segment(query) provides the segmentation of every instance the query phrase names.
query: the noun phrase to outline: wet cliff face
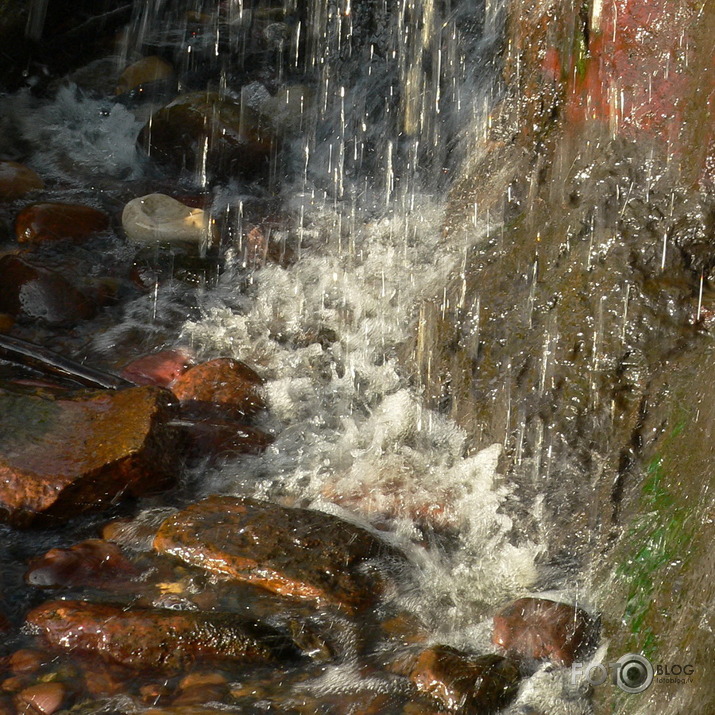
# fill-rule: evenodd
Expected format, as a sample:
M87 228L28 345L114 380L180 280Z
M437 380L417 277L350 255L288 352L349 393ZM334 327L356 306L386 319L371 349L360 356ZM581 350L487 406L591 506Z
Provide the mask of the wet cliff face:
M715 11L701 2L530 2L510 2L504 56L504 99L493 113L490 136L478 146L463 178L453 188L446 229L457 244L468 246L462 266L443 294L421 307L418 328L408 351L428 400L467 427L475 447L497 441L506 445L507 470L521 486L524 526L528 530L528 512L543 500L551 555L591 566L597 560L605 618L613 647L647 652L656 662L693 656L706 634L698 613L669 620L692 587L700 604L709 562L701 548L708 498L711 411L697 408L711 388L705 375L710 353L715 250L713 185L715 162L713 128ZM620 706L627 713L647 704L630 700ZM654 513L664 532L643 525ZM673 555L684 550L693 556L684 562ZM660 690L661 701L682 696Z

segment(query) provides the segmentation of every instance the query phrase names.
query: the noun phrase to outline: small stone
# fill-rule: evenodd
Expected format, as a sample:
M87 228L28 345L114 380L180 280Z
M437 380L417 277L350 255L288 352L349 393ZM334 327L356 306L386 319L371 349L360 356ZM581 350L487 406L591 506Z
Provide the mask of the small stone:
M61 203L44 202L31 204L21 211L16 218L15 229L17 240L21 243L40 243L68 239L77 242L84 240L95 234L106 230L109 226L109 217L103 212L89 206Z
M209 214L201 209L187 206L167 195L156 193L133 199L126 204L122 214L122 225L128 239L136 243L144 244L163 243L185 243L206 246L212 242L212 234Z
M9 657L8 664L11 670L15 674L25 674L37 672L47 661L46 655L39 651L25 648L16 651Z
M132 577L137 575L138 571L116 545L99 539L91 539L67 548L55 548L31 562L24 578L28 585L45 588L86 586L96 588L119 587Z
M15 701L20 712L24 712L23 707L32 706L36 712L42 715L50 715L61 708L65 699L67 692L65 685L59 682L48 682L31 686L21 691L16 697Z
M15 321L12 315L5 313L0 313L0 334L6 334L11 330L15 323Z
M484 715L495 712L505 707L515 695L520 678L518 665L498 655L471 656L446 646L434 646L422 652L417 659L409 677L419 691L437 699L449 710L458 712L462 715Z
M171 482L176 455L175 436L166 425L172 415L168 393L156 387L138 387L114 391L109 390L83 391L71 397L28 394L19 388L0 390L0 512L15 526L26 526L37 520L52 521L68 519L84 511L110 506L125 493L137 495L155 490Z
M127 67L123 72L119 79L115 92L118 95L123 94L145 83L171 79L174 75L174 69L169 63L157 56L148 56L137 61Z
M185 170L198 173L203 177L253 177L268 170L268 161L273 145L273 139L257 113L248 106L213 92L197 92L179 96L165 107L154 114L139 135L139 143L151 157L161 164L177 171Z
M324 604L331 604L352 611L372 603L381 591L382 583L380 577L365 571L366 563L384 555L399 559L399 554L367 531L331 515L307 509L286 508L253 499L213 496L192 505L170 517L162 524L154 541L154 547L158 552L173 555L190 564L252 584L281 595Z
M215 458L243 454L259 454L272 444L274 440L273 436L260 430L237 421L210 417L206 419L186 421L178 424L193 456Z
M550 660L560 666L570 666L581 649L590 644L594 636L595 624L589 615L581 609L567 604L539 598L523 598L515 601L495 615L492 642L502 648L513 657L541 660Z
M0 274L2 278L0 285L0 312L9 314L17 320L39 320L53 327L70 326L94 316L97 308L90 300L60 273L35 265L25 258L13 255L5 255L0 260Z
M132 361L125 366L120 373L122 377L139 385L158 385L166 388L172 383L192 365L193 361L188 351L180 349L169 349L143 356Z
M171 387L172 391L182 403L204 405L212 405L220 408L228 413L240 416L251 415L264 408L266 404L258 391L264 380L249 366L239 361L227 358L220 358L191 367L178 378Z
M299 652L288 638L272 628L234 614L208 613L160 609L144 609L78 601L54 601L33 609L27 616L27 622L38 630L42 638L51 648L76 654L94 654L109 662L140 670L149 668L177 673L203 658L228 662L268 664L296 658Z
M28 193L35 190L39 190L44 188L44 182L32 169L14 161L0 161L0 200L13 200L19 198Z

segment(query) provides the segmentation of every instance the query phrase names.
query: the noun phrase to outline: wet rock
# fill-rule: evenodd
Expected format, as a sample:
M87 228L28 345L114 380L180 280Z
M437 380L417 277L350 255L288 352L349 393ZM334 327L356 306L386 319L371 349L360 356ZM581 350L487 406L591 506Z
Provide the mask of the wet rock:
M366 572L366 563L381 556L399 557L396 552L367 531L331 515L306 509L286 508L258 500L212 496L173 515L162 524L154 541L154 548L159 552L173 555L191 564L253 584L282 595L324 604L341 606L350 611L370 604L381 593L381 578Z
M512 657L541 660L548 659L559 665L568 666L572 664L579 651L590 643L594 634L594 622L585 611L567 604L536 598L523 598L515 601L494 616L493 643L501 647Z
M40 651L31 649L20 649L12 654L8 659L8 664L12 672L17 675L37 672L47 663L48 659L46 655Z
M462 715L489 713L495 712L506 706L515 695L520 676L518 667L512 662L498 655L470 656L447 646L434 646L422 652L417 659L410 673L409 677L419 691L437 699L449 710L458 712Z
M41 715L50 715L61 708L67 696L67 689L65 685L59 682L48 682L34 685L24 689L15 698L15 702L19 712L27 712L29 707L29 712Z
M117 96L149 82L171 79L174 75L173 67L169 63L157 56L149 56L141 59L128 66L123 72L119 79L115 92Z
M20 320L39 320L51 326L69 326L83 320L92 318L96 312L96 306L68 280L59 273L40 266L35 265L25 258L13 255L7 255L0 258L0 274L4 278L0 284L0 312L6 313Z
M270 134L263 126L257 113L246 106L212 92L199 92L180 96L165 107L154 114L140 134L139 142L151 157L161 164L176 170L186 170L219 177L252 177L266 170L273 142Z
M78 654L94 654L109 662L135 669L154 669L176 673L202 659L231 662L270 664L298 657L297 649L287 637L269 627L233 614L129 608L107 604L96 604L78 601L54 601L41 606L28 613L27 622L36 628L42 638L51 648Z
M214 406L227 413L239 416L251 415L264 408L266 403L258 390L264 381L254 370L244 363L228 358L219 358L192 367L179 376L171 387L172 392L185 405L184 409L195 408L200 416L202 412L212 413L207 407Z
M13 316L6 313L0 313L0 334L8 333L13 327L15 322Z
M105 213L94 208L82 205L48 202L31 204L21 211L16 218L15 229L17 240L22 243L39 243L67 239L79 242L107 229L109 225L109 218Z
M182 432L192 454L201 457L210 456L214 458L242 454L257 454L262 452L274 442L274 436L238 421L210 418L198 421L193 420L179 421L175 423Z
M12 161L0 161L0 201L17 199L32 191L39 190L44 188L44 182L36 172L20 163Z
M91 539L67 548L55 548L31 562L24 578L29 585L45 588L65 586L73 587L86 586L97 588L105 588L122 583L139 573L116 545L99 539Z
M127 364L121 371L121 376L139 385L158 385L166 388L188 369L192 365L193 361L188 351L180 349L169 349L143 356L136 359Z
M176 450L175 439L166 424L171 415L167 393L156 387L139 387L118 391L85 391L70 398L29 394L20 388L0 390L0 510L11 523L22 527L36 520L47 521L70 518L81 512L109 506L124 494L138 495L166 486L171 479Z
M126 205L122 214L122 226L127 236L131 241L142 244L162 242L171 243L184 243L205 246L211 243L211 231L209 214L199 208L191 208L164 194L155 193L131 200Z

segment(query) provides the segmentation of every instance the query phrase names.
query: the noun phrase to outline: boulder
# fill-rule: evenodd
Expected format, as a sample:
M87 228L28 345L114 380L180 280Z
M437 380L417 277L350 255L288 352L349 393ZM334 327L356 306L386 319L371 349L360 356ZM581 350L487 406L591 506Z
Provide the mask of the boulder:
M369 562L381 556L399 557L396 551L364 529L329 514L301 508L287 508L254 499L212 496L170 516L160 527L154 541L154 547L158 552L173 555L190 564L252 584L285 596L341 607L350 612L371 604L382 591L382 579L366 570Z
M205 246L211 243L211 230L209 214L199 208L191 208L171 197L160 193L155 193L133 199L126 204L122 214L122 225L128 239L138 244L167 243L181 243Z
M84 391L69 397L33 394L20 388L0 387L0 512L13 524L23 526L37 520L45 521L69 518L81 512L109 506L125 493L136 495L155 490L169 483L176 454L175 440L167 425L172 413L168 393L156 387L140 387L117 391Z
M21 211L16 218L15 229L17 240L22 243L41 243L66 239L79 242L95 234L106 230L109 226L109 218L105 213L97 209L82 205L51 202L43 202L31 204Z
M262 120L256 112L247 106L213 92L197 92L180 96L152 116L139 135L139 143L155 161L178 172L183 169L200 174L204 177L253 177L267 170L273 142L271 134L262 124Z
M67 548L54 548L31 562L24 578L29 585L46 588L65 586L69 587L88 586L94 588L116 588L126 585L126 581L139 573L138 569L125 557L117 545L100 539L91 539Z
M410 679L420 692L437 698L447 710L458 712L462 715L484 715L498 711L505 707L515 695L520 678L519 668L514 662L497 655L471 656L446 646L433 646L423 651L417 658L409 675Z
M53 601L34 609L27 615L27 622L38 631L43 641L52 649L69 652L76 655L87 654L98 656L105 661L136 669L154 669L176 673L203 659L214 661L268 664L296 658L299 654L292 642L284 635L269 627L233 614L134 608L77 601Z
M13 161L0 161L0 201L5 201L17 199L32 191L40 190L44 188L44 183L38 174L28 167Z
M0 285L0 313L6 313L17 319L30 321L39 320L53 327L70 326L82 320L92 318L96 312L96 307L85 294L76 288L72 283L59 273L35 264L23 257L12 255L5 255L0 260L0 274L2 278Z
M259 391L264 380L251 368L242 362L228 358L219 358L191 367L178 377L171 387L172 392L182 403L187 410L194 409L202 416L207 413L222 412L240 417L253 414L265 407L265 403Z
M515 601L494 616L493 643L501 647L512 657L541 660L548 659L558 665L570 666L582 649L592 642L595 628L593 620L585 611L567 604L539 598L523 598Z

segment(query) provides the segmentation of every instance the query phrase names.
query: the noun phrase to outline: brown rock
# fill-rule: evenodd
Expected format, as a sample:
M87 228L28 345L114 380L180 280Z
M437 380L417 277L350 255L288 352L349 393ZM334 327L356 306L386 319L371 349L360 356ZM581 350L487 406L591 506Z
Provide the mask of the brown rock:
M206 420L194 421L186 421L182 424L181 429L193 455L217 457L244 454L256 454L265 450L274 440L273 436L255 428L233 420L223 420L215 418L210 418Z
M66 239L80 241L87 238L96 233L106 230L109 226L109 218L105 213L94 208L82 205L48 202L30 204L18 214L15 223L15 232L18 241L22 243L41 243Z
M47 657L42 652L31 649L20 649L12 654L8 660L8 664L11 670L14 674L24 674L37 672L47 661Z
M172 78L174 74L173 68L169 63L157 56L148 56L137 61L127 67L120 77L115 92L118 96L148 82L154 82L158 80L164 80Z
M153 543L158 552L171 554L187 562L230 577L257 585L281 595L341 606L350 610L369 604L380 592L380 580L364 573L365 562L385 554L396 556L395 551L365 530L331 515L306 509L286 508L258 500L212 496L177 513L163 523Z
M98 588L105 588L109 587L120 588L126 584L127 580L139 573L132 563L124 556L117 545L98 539L91 539L67 548L55 548L31 562L28 570L25 574L25 581L30 585L44 588L66 586L74 587L83 586Z
M0 201L5 200L14 200L34 190L44 189L44 182L32 169L14 161L0 161Z
M258 390L264 381L257 373L244 363L228 358L219 358L190 368L176 379L171 388L173 392L180 401L200 410L209 405L217 406L223 411L238 415L250 415L265 407L265 403Z
M501 647L511 656L539 660L548 659L559 665L567 666L571 665L580 649L590 643L594 634L594 622L584 610L566 604L539 598L521 598L507 606L494 617L493 643Z
M66 686L59 682L48 682L34 685L24 689L16 696L15 701L18 708L19 712L26 712L27 707L30 706L35 709L29 712L34 712L44 715L50 715L61 708L67 694Z
M87 510L100 508L113 503L125 493L137 495L160 488L170 481L176 450L172 434L165 424L171 416L168 393L156 387L140 387L117 391L84 391L70 398L28 394L20 389L0 389L0 508L11 523L22 527L40 517L44 520L65 519Z
M257 663L274 663L297 655L297 650L287 638L271 628L232 614L133 608L76 601L56 601L44 604L28 613L27 622L38 629L42 638L51 648L79 654L94 654L106 661L135 669L154 669L176 673L199 660Z
M0 313L0 334L8 333L13 327L15 322L13 316L6 313Z
M167 387L185 372L192 364L192 358L187 351L179 349L168 349L140 357L127 364L121 371L121 376L139 385L148 385L152 384Z
M139 144L157 161L176 170L205 170L210 176L253 176L266 170L273 141L270 134L261 123L259 116L248 107L211 92L198 92L180 96L162 109L155 113L139 135Z
M68 326L94 316L97 308L86 296L64 277L57 272L35 265L26 259L15 255L7 255L0 258L0 312L6 313L17 319L32 320L40 320L52 326Z
M462 715L479 715L495 712L506 706L515 695L520 676L518 667L512 662L498 655L471 656L446 646L434 646L422 652L417 659L409 676L419 691L437 699L449 710L458 712Z

